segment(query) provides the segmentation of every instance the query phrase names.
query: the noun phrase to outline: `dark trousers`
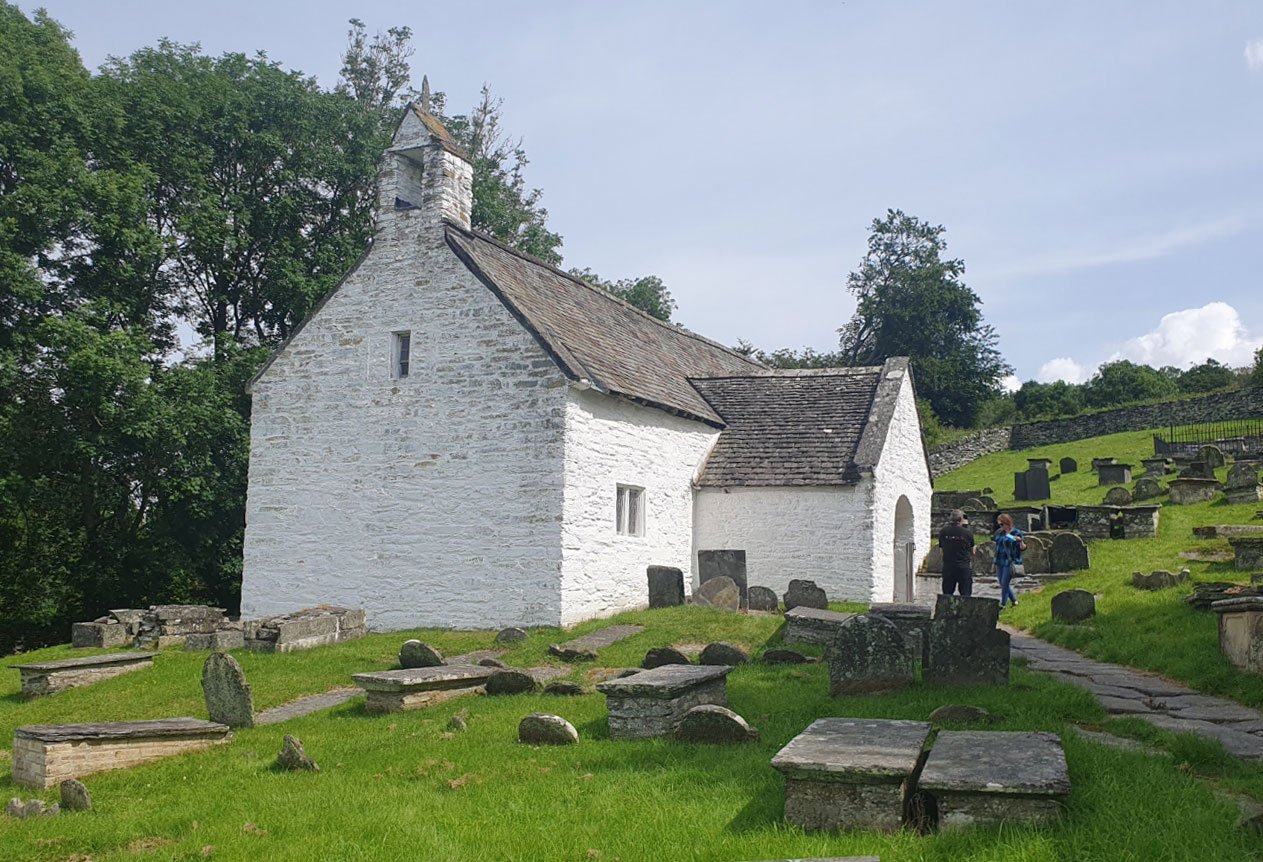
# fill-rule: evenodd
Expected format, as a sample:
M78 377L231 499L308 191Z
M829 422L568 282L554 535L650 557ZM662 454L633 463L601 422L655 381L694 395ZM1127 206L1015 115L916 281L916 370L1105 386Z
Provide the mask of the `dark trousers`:
M971 596L973 584L972 572L962 572L944 571L942 577L942 593L949 596L958 590L961 596Z

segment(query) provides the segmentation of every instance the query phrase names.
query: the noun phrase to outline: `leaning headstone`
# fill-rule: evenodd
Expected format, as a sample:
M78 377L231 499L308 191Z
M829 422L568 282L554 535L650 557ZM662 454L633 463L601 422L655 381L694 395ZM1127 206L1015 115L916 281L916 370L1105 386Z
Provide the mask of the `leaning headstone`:
M231 727L254 727L252 691L240 665L234 657L225 653L211 653L204 664L201 679L207 711L211 721Z
M1059 465L1061 474L1075 473L1078 469L1078 463L1074 458L1068 457L1063 457L1060 461Z
M641 666L645 669L651 669L668 665L687 665L691 664L689 657L674 647L667 646L663 647L652 648L647 652Z
M819 609L827 609L828 605L827 597L824 590L817 586L814 581L802 579L791 579L783 598L786 612L800 606Z
M444 664L444 659L437 649L416 639L411 639L404 642L400 649L399 656L400 668L418 668L439 666Z
M682 570L676 567L653 565L647 567L649 609L683 605L685 600Z
M1114 506L1126 506L1132 504L1132 494L1126 487L1112 487L1106 494L1103 501L1105 505Z
M915 681L914 653L900 631L888 619L868 614L860 614L852 617L839 626L828 651L830 691L833 696L894 690L911 686Z
M1089 555L1087 546L1083 539L1074 533L1063 532L1058 534L1054 537L1049 553L1049 562L1053 573L1063 574L1090 568Z
M1080 589L1072 589L1061 592L1051 599L1051 609L1053 621L1064 623L1078 623L1095 616L1095 598L1091 592Z
M538 687L538 681L527 672L515 669L503 669L494 671L486 680L486 694L491 695L502 695L528 693L535 691Z
M714 577L700 585L693 595L694 603L701 606L730 611L738 611L741 606L741 593L736 583L730 578L723 576Z
M922 677L926 683L950 685L1008 685L1010 652L1009 633L995 628L1000 605L995 599L938 595L930 626L928 647Z
M770 612L775 612L779 610L779 597L772 589L762 586L749 586L747 592L748 606L750 610Z
M527 639L528 634L524 629L516 627L509 627L503 629L498 632L494 640L497 643L517 643Z
M1225 466L1226 460L1222 451L1216 446L1207 444L1201 447L1198 451L1197 460L1205 462L1212 469L1217 469Z
M59 787L61 809L71 811L86 811L92 809L92 798L86 786L80 781L76 779L68 779L61 782Z
M578 732L570 722L557 715L542 713L531 713L520 720L518 731L519 742L529 744L566 745L576 744L579 740Z
M1165 492L1163 487L1157 479L1149 477L1141 477L1136 483L1133 498L1136 501L1144 501L1158 498Z
M741 609L747 607L747 581L746 554L745 550L698 550L698 561L699 584L703 585L712 579L725 577L731 579L739 589Z
M675 730L675 740L682 742L727 744L757 741L759 737L758 730L749 726L742 716L725 707L713 704L702 704L691 709L686 713Z
M734 644L720 641L708 644L702 650L699 657L699 665L721 665L734 666L746 663L749 657L747 652Z
M288 771L319 771L319 765L306 754L303 744L298 738L288 734L284 736L282 748L277 758L276 763L277 768Z

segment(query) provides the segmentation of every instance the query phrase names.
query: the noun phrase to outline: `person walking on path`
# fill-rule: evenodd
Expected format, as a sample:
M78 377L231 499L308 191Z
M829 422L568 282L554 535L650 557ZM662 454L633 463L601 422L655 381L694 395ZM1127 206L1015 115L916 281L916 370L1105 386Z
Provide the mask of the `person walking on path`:
M1015 566L1021 565L1021 554L1026 547L1020 530L1014 528L1011 516L1003 512L997 517L998 528L995 534L995 552L992 573L997 576L1001 590L1000 607L1004 608L1007 601L1016 607L1017 601L1011 586Z
M942 593L949 596L959 589L960 596L968 596L972 595L973 573L974 536L966 527L966 516L962 510L956 509L951 514L951 522L940 531L938 539L943 558Z

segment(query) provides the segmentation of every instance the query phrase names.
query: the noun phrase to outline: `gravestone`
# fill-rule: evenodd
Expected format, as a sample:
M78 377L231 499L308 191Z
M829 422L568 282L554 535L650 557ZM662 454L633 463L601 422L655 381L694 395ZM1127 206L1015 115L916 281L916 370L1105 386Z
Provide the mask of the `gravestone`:
M1031 468L1021 473L1014 473L1015 486L1014 495L1015 500L1030 501L1045 500L1051 498L1051 489L1050 478L1047 470Z
M762 661L767 664L804 664L810 661L804 654L795 650L783 648L773 648L765 651L762 656Z
M438 650L416 639L411 639L404 642L400 649L399 656L399 663L401 668L413 668L436 667L444 664L444 658Z
M1050 472L1054 460L1050 458L1028 458L1028 469L1039 469L1046 472Z
M791 579L783 599L786 611L799 607L827 609L828 601L824 590L817 586L814 581L801 579Z
M884 618L867 614L860 614L852 617L838 627L827 654L831 695L838 695L889 691L911 686L915 680L914 654L908 643L893 623Z
M762 586L749 586L747 592L748 606L750 610L770 612L775 612L779 610L779 597L772 589Z
M686 713L675 730L674 736L677 741L695 743L730 744L757 741L759 737L758 730L749 726L742 716L725 707L713 704L702 704L691 709Z
M924 563L926 573L941 574L943 569L943 555L942 548L936 544L927 552Z
M527 639L528 634L524 629L516 627L508 627L499 631L494 639L495 643L517 643Z
M207 710L211 721L231 727L249 728L254 726L254 713L251 687L247 681L241 667L235 658L225 653L211 653L203 666L201 681Z
M929 641L923 675L925 683L949 685L1008 685L1010 652L1009 633L996 628L1000 605L995 599L938 595L929 630Z
M1228 539L1234 553L1234 566L1239 571L1258 571L1263 570L1263 539L1257 538L1238 537Z
M1155 499L1163 495L1165 492L1161 484L1154 478L1146 476L1137 480L1133 495L1134 501L1142 501Z
M1098 467L1098 482L1100 486L1126 485L1131 483L1131 464L1103 464Z
M667 646L663 647L652 648L646 653L641 666L645 669L651 669L668 665L687 665L691 664L688 656L673 647Z
M732 580L738 587L740 596L740 608L748 607L747 590L746 550L698 550L699 583L703 585L713 578L726 577Z
M984 538L976 543L972 559L974 575L990 575L995 553L994 542Z
M497 669L486 679L485 690L488 695L508 695L535 692L538 688L538 681L530 674L522 670L506 668L504 669Z
M1197 479L1216 480L1215 470L1207 462L1200 460L1196 460L1189 463L1177 473L1179 478L1190 478Z
M1148 575L1141 572L1132 572L1132 587L1146 591L1157 591L1175 586L1188 580L1190 576L1189 570L1182 570L1178 575L1167 571L1156 571Z
M1095 615L1095 598L1091 592L1080 589L1071 589L1058 594L1051 599L1051 611L1053 620L1057 622L1074 624L1089 619Z
M1053 539L1049 554L1050 558L1050 567L1053 573L1063 574L1090 568L1087 544L1075 533L1062 532L1057 534Z
M1113 457L1101 457L1091 459L1091 472L1099 472L1100 467L1104 465L1111 465L1117 463L1117 458Z
M1259 484L1257 466L1237 461L1229 471L1225 485L1225 499L1230 504L1256 503L1263 499L1263 487Z
M1033 499L1028 494L1027 479L1028 475L1027 471L1019 471L1014 473L1014 490L1013 495L1015 500L1023 501Z
M1107 492L1103 501L1105 505L1120 506L1130 505L1132 501L1132 494L1126 487L1113 487Z
M1026 534L1027 549L1023 553L1023 572L1028 575L1053 573L1050 558L1051 541L1043 537Z
M668 665L650 670L643 670L629 677L599 682L595 688L607 697L609 734L611 739L641 739L669 736L686 713L695 706L707 703L727 706L726 677L731 668L724 666Z
M276 761L276 767L282 770L291 771L319 771L319 766L306 753L302 742L296 737L286 734L283 739L283 745Z
M784 612L785 624L783 639L785 643L816 643L824 645L830 643L838 627L854 614L850 613L800 606Z
M683 605L685 601L683 577L682 569L668 566L650 565L647 569L647 574L649 601L649 609Z
M883 618L894 624L904 638L917 661L923 661L932 609L926 606L910 603L871 603L868 614Z
M1201 447L1198 451L1197 460L1205 462L1212 469L1216 469L1224 467L1227 462L1223 453L1217 446L1208 444Z
M556 715L543 713L531 713L520 721L518 731L519 742L526 744L567 745L576 744L579 740L578 732L571 723L562 717Z
M1190 505L1213 500L1219 495L1219 483L1213 479L1182 477L1169 481L1168 489L1171 505Z
M698 605L722 610L735 611L739 610L741 606L741 593L739 587L731 578L724 576L716 576L702 583L694 594L694 603Z
M1064 457L1059 461L1060 472L1063 474L1076 473L1078 469L1077 461L1073 458L1069 457Z
M1164 477L1168 471L1168 467L1169 461L1165 458L1150 458L1141 460L1144 468L1144 475L1156 479Z
M698 660L700 665L722 665L735 666L746 663L749 659L748 652L733 644L721 641L711 643L705 646L701 652Z
M62 810L71 811L87 811L92 809L92 798L86 786L77 779L66 779L59 784L60 803Z

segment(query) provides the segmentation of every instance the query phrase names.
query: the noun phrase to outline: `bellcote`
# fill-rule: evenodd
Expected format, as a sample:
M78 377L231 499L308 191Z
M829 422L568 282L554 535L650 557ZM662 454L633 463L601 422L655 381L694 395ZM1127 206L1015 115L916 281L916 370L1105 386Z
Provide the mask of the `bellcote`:
M410 103L406 109L389 148L384 152L378 176L377 226L379 231L391 226L401 227L411 224L425 226L450 223L466 230L470 229L472 206L472 166L466 155L439 120L418 103Z

